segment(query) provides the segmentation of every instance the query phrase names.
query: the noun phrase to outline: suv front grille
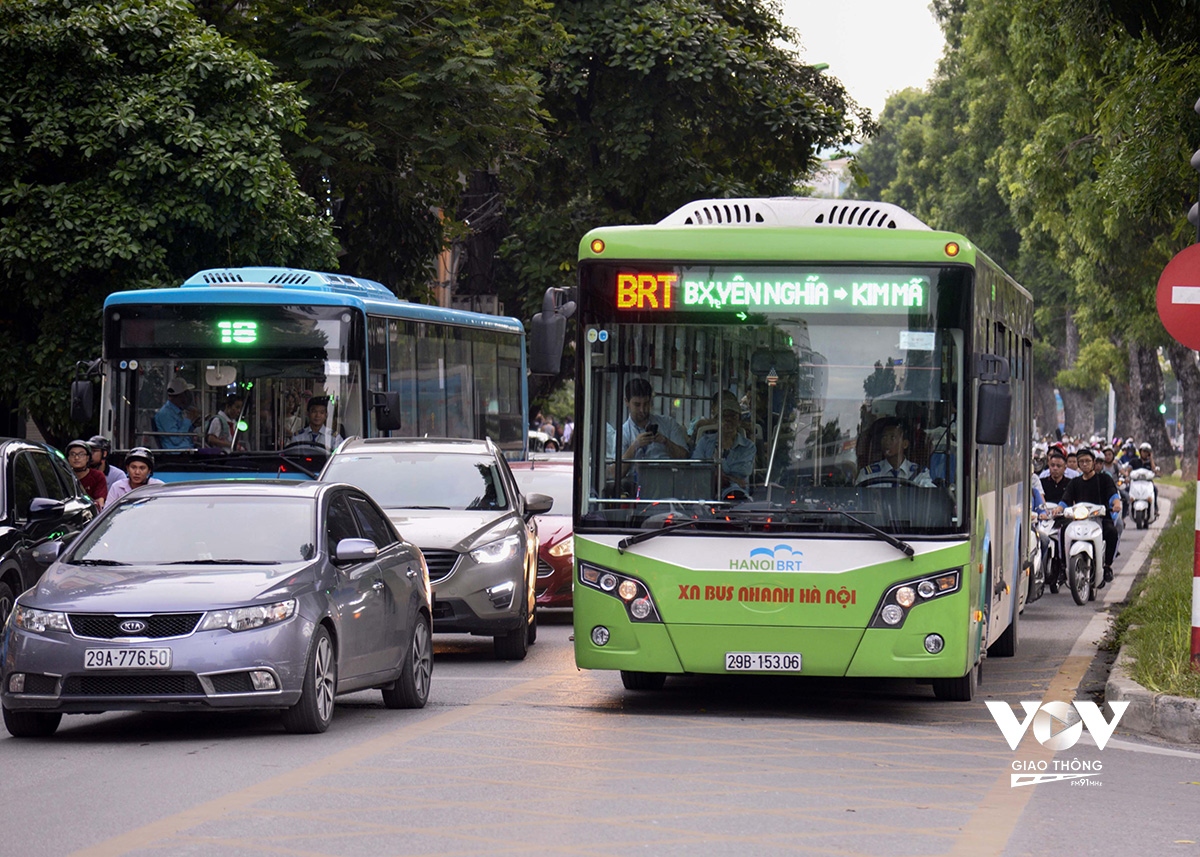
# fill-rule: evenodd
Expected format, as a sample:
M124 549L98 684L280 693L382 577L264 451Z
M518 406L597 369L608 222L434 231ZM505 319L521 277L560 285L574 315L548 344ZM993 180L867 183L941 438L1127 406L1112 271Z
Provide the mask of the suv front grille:
M437 582L447 577L452 571L461 554L451 550L422 548L422 553L425 557L431 582Z
M73 633L77 636L97 639L162 638L184 636L193 632L203 613L180 613L176 614L156 614L135 616L107 614L67 614ZM145 630L132 634L121 631L120 624L129 619L137 619L147 623Z
M149 696L172 695L204 695L203 689L195 674L97 675L77 675L68 677L64 683L62 696Z

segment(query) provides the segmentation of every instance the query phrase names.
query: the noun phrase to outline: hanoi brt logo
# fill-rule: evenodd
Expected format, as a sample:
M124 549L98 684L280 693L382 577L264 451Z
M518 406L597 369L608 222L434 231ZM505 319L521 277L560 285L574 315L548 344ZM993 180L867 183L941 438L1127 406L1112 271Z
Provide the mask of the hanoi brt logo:
M788 544L778 544L774 548L760 547L750 550L748 559L729 559L729 570L750 571L797 571L801 570L803 552L792 549Z
M1107 702L1113 715L1111 720L1107 720L1096 703L1087 701L1041 703L1034 701L1021 701L1020 705L1026 714L1020 722L1008 703L1000 701L985 701L986 706L1011 749L1015 751L1025 734L1032 728L1033 737L1046 748L1056 752L1070 749L1079 741L1086 727L1099 750L1103 750L1128 706L1128 701ZM1080 785L1101 785L1099 780L1090 779L1103 769L1100 760L1072 759L1014 760L1011 787L1063 780L1078 780Z

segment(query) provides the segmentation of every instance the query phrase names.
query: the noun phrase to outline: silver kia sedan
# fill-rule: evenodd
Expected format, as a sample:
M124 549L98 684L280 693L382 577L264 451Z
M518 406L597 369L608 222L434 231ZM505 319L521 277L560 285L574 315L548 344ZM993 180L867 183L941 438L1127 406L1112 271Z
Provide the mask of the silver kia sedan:
M431 593L426 563L419 549L399 537L383 511L362 491L345 484L279 481L221 481L143 487L110 506L56 558L57 542L45 545L39 558L49 566L37 585L19 596L4 628L0 692L5 726L16 737L47 736L56 730L63 714L117 710L278 709L288 732L317 733L330 726L336 694L378 687L388 708L422 708L428 698L432 668Z

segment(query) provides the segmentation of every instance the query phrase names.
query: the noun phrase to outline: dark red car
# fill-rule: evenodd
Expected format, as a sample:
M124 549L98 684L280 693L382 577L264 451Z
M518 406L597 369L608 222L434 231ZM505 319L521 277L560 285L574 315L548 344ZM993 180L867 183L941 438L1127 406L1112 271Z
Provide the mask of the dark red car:
M541 493L552 497L554 502L549 514L536 517L540 545L537 564L536 599L538 607L553 608L568 608L572 607L573 553L572 512L574 475L573 461L569 458L536 457L529 461L510 462L510 467L522 493Z

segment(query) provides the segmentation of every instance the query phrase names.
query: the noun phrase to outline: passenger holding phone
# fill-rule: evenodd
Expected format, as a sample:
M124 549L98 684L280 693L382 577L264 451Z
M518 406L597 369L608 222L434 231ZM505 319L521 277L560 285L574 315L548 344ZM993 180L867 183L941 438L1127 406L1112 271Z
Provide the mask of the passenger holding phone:
M642 378L633 378L626 383L625 398L628 416L622 427L623 460L628 461L639 459L687 459L690 455L686 433L682 426L669 417L651 412L653 389L649 382Z

